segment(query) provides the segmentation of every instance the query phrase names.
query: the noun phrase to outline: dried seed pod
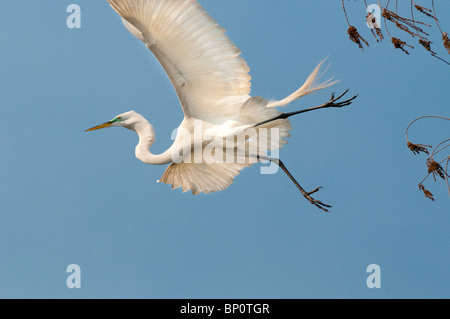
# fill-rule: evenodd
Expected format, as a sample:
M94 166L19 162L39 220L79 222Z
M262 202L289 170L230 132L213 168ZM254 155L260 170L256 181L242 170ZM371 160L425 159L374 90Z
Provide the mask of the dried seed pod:
M427 153L425 154L429 155L429 151L428 151L427 147L431 147L432 146L418 144L414 144L408 141L407 146L414 154L415 155L420 154L420 152Z
M445 179L445 172L441 165L435 161L434 160L433 158L429 158L427 161L428 173L433 175L434 180L436 181L436 175L437 175L443 179Z
M419 189L422 190L426 198L428 198L432 200L433 201L435 200L433 195L429 190L425 189L425 187L421 184L419 184Z
M418 5L415 5L416 10L417 10L422 13L434 19L435 17L431 14L432 10Z
M364 50L362 43L363 41L366 46L369 46L369 44L358 32L355 26L349 26L348 31L349 36L350 40L354 42L363 50Z
M431 50L431 43L433 42L422 39L420 39L419 42L426 50L433 54L437 54L435 52Z
M450 40L448 36L448 33L443 33L442 36L442 38L444 46L447 50L450 55Z
M394 45L394 46L396 49L400 49L405 52L405 53L409 55L409 52L403 47L406 46L407 46L413 49L414 49L414 47L410 45L409 45L405 42L397 38L392 37L391 40Z

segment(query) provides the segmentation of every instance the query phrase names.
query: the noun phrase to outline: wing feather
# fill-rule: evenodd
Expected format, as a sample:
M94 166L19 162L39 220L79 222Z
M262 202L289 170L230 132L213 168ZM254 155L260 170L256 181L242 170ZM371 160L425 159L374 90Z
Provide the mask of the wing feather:
M185 163L183 162L178 164L172 163L165 171L159 182L172 185L172 189L180 188L181 186L183 192L191 191L193 195L204 193L206 194L223 190L230 186L233 182L235 177L239 174L241 170L250 164L224 163Z
M239 56L241 52L230 40L225 34L225 30L218 25L195 0L108 0L112 7L123 19L125 25L130 32L146 44L162 65L169 77L179 97L185 116L197 118L215 123L236 115L240 107L249 97L251 87L249 69L244 59Z

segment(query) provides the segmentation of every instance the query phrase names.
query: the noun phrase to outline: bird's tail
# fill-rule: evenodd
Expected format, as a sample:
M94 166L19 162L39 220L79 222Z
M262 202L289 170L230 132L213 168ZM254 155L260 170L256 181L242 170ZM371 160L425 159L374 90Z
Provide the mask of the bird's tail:
M319 82L325 71L320 72L325 59L318 64L302 86L295 92L284 99L278 101L274 100L268 103L267 107L280 107L285 106L297 99L310 94L317 91L333 85L339 81L333 81L333 78L327 80L323 82Z

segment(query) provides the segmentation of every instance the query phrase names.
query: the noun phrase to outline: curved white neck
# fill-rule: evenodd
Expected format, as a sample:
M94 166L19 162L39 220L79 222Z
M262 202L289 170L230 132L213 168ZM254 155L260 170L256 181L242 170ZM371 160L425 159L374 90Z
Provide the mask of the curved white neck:
M163 153L158 155L155 155L150 152L150 148L155 141L155 132L151 124L144 119L134 125L131 129L137 133L139 137L139 142L135 150L135 154L137 158L143 162L148 164L159 165L163 165L171 163L172 161L170 149Z

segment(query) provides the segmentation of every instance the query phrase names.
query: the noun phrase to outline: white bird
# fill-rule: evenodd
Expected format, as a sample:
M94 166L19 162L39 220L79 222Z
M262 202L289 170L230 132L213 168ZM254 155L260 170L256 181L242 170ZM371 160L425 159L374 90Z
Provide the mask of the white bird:
M267 157L267 152L281 148L286 142L283 138L290 136L291 124L287 118L293 115L321 108L348 106L356 96L343 102L337 102L347 91L336 99L333 94L330 101L317 107L290 113L282 113L276 107L285 106L297 99L334 84L331 80L319 83L321 63L317 66L299 89L288 97L279 101L269 101L263 98L250 96L251 78L249 74L249 68L236 47L225 34L225 30L218 25L195 0L108 0L111 6L121 17L126 28L146 45L160 62L171 81L178 95L184 115L174 142L168 150L158 155L151 154L150 148L155 141L155 133L151 124L142 116L134 111L130 111L117 116L110 121L87 130L90 131L107 127L123 127L135 131L139 137L139 142L136 148L136 157L145 163L157 165L170 164L159 181L171 185L173 189L181 187L184 193L190 189L193 194L217 192L226 189L243 168L262 160L269 160L279 165L295 184L307 200L324 211L330 206L309 196L318 191L306 192L297 182L279 159ZM219 161L218 150L222 150L226 153L233 152L231 161ZM224 141L233 136L244 137L244 141L228 144ZM257 150L252 152L248 146L255 140L259 140ZM205 152L213 141L217 142L213 152ZM195 137L195 129L201 129L200 136ZM199 156L194 149L200 149Z

